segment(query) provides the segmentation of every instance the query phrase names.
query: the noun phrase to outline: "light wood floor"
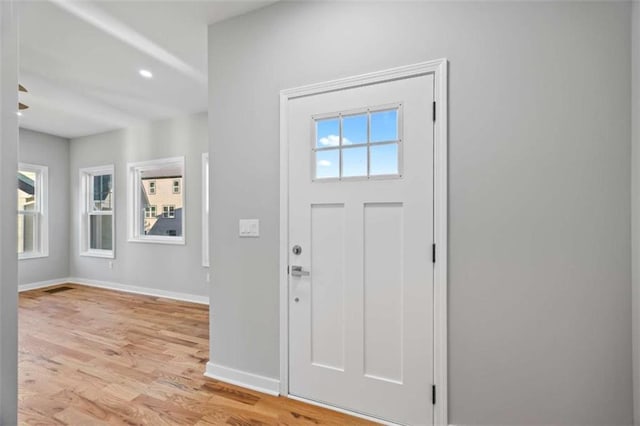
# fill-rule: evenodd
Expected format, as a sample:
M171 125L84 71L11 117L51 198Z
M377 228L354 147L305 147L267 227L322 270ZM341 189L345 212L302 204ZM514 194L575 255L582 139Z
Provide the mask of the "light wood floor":
M369 424L365 421L281 397L274 397L202 377L208 357L208 308L200 305L91 288L69 284L70 289L56 292L61 287L20 293L19 309L19 424L49 425L58 424L81 425L118 424L179 425L207 425L214 424L247 425L275 424L286 425L313 424L352 425Z

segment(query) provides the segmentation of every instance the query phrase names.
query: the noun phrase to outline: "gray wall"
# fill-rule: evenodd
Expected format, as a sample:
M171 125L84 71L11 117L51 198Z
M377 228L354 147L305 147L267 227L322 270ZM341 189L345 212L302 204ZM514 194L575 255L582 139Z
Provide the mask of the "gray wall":
M201 213L202 201L201 154L207 151L207 113L200 114L155 122L123 130L119 130L71 140L70 164L71 170L71 194L77 194L79 190L79 168L115 164L115 221L116 233L115 256L112 269L108 268L111 259L79 257L79 230L77 226L72 227L70 275L74 277L208 297L206 278L207 268L202 268L202 226ZM127 241L127 189L126 185L127 163L185 155L186 245L173 245L134 243ZM77 197L72 197L72 223L79 223L78 213L79 209Z
M24 129L19 130L19 162L48 166L49 178L48 186L49 218L49 256L45 258L25 259L19 261L19 285L69 277L70 218L69 173L69 140L55 136Z
M632 117L632 235L633 298L633 366L634 388L634 425L640 425L640 3L633 1L632 8Z
M17 239L16 226L16 183L18 148L18 126L15 111L18 99L17 89L18 71L17 14L12 0L0 2L0 84L0 201L0 264L0 425L13 425L17 423L17 302L17 262L16 243Z
M212 162L212 232L211 355L213 363L278 378L278 310L279 90L442 57L450 60L450 206L449 356L450 422L456 424L631 424L632 418L630 182L631 128L630 4L588 2L448 2L327 3L285 2L209 27L209 121ZM238 239L237 219L260 217L262 236L258 239Z

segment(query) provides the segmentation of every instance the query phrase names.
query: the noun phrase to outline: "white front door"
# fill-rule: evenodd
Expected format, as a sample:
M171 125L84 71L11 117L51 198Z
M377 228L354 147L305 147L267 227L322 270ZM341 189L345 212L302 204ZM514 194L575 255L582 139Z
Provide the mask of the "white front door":
M289 393L296 396L401 424L428 425L433 421L431 394L433 379L433 265L432 261L433 227L433 122L434 80L432 74L413 77L293 99L288 102L289 181Z

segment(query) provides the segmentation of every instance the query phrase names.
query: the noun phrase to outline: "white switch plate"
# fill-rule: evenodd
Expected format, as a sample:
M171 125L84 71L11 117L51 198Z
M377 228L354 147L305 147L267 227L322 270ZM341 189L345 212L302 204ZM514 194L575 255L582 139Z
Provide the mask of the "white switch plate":
M259 237L259 219L239 219L239 237Z

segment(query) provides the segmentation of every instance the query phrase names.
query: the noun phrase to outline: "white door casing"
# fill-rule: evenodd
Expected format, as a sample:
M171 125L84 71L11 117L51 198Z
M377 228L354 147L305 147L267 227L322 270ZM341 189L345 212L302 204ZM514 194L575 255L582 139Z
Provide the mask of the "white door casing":
M446 126L437 127L432 118L433 101L446 101L446 61L436 61L283 92L281 107L282 157L283 162L281 212L283 229L281 243L282 266L297 265L310 272L310 276L294 277L281 276L282 393L393 422L407 424L446 424L446 205L439 205L446 197L446 165L434 169L434 165L446 158L446 136ZM388 107L398 107L399 118L400 176L314 181L316 160L313 152L316 120L341 113ZM434 242L439 243L439 270L433 266L431 249ZM440 399L432 406L432 384L438 385ZM433 110L443 119L447 117L444 103ZM302 246L302 253L296 256L290 252L294 245Z

